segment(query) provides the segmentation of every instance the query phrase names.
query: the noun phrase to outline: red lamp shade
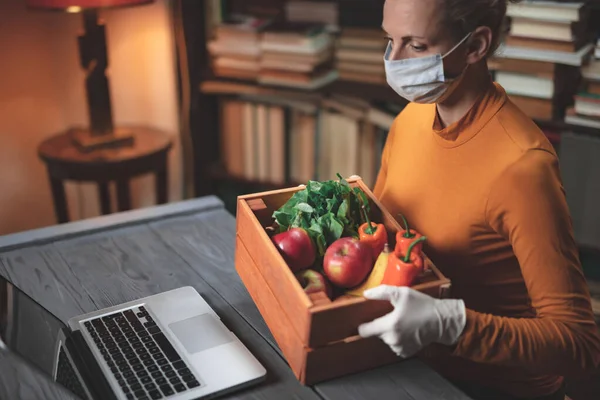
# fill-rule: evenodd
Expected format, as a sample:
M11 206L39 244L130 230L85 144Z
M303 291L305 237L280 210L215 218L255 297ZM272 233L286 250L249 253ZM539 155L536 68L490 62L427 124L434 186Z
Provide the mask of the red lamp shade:
M105 8L129 6L151 3L155 0L26 0L27 6L33 8L39 8L59 10L65 10L71 8L86 9Z

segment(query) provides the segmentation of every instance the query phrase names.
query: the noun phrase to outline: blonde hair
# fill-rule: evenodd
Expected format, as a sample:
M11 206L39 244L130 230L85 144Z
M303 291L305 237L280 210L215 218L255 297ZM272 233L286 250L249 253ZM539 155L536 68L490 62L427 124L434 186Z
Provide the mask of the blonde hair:
M456 40L459 40L480 26L486 26L490 28L493 34L492 41L488 54L488 56L492 55L497 49L504 35L504 23L506 15L508 3L517 3L522 0L438 0L442 4L444 12L443 13L442 22L450 29Z

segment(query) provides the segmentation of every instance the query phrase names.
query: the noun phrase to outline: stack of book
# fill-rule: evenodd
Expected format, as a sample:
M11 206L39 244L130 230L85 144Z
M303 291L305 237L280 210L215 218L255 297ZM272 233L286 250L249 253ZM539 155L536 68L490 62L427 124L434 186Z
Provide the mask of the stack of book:
M340 79L345 80L379 84L385 84L386 81L383 58L387 44L383 33L380 29L360 28L343 28L336 45L336 67L340 75Z
M596 60L582 68L583 90L576 95L574 106L568 109L565 121L571 124L590 127L600 129L600 60Z
M212 71L216 77L233 78L244 80L257 80L260 68L260 35L262 30L269 25L269 20L242 15L234 15L217 25L214 30L214 36L207 43L207 48L211 57Z
M334 179L338 172L343 176L360 175L368 186L373 187L381 162L381 157L386 138L396 114L386 106L373 106L364 102L351 101L343 96L333 98L325 104L319 104L277 96L249 95L233 99L229 98L222 99L220 121L222 167L228 175L250 181L282 185L288 183L303 184L310 180L321 180Z
M595 24L589 19L590 11L586 3L580 2L534 1L526 0L520 3L509 3L507 15L510 20L510 26L508 36L500 47L496 57L490 60L490 68L495 71L495 80L503 86L511 98L526 114L535 119L551 120L563 118L566 108L572 101L577 89L578 69L589 61L594 49L592 29Z
M268 26L261 35L260 46L261 53L258 80L260 84L310 89L317 89L328 84L337 79L338 75L334 67L333 58L334 39L332 34L328 32L324 24L318 23L292 22L288 21L278 21Z
M290 0L285 5L285 12L286 20L293 22L305 22L322 23L326 25L326 29L332 32L337 32L339 29L339 6L337 1L316 1Z

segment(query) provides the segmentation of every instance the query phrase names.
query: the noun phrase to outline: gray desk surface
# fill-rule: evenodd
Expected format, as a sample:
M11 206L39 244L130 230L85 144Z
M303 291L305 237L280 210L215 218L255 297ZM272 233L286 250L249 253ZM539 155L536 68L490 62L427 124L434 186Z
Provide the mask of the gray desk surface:
M222 202L213 196L106 216L8 236L0 237L0 273L65 322L73 316L186 285L194 286L221 317L224 322L260 360L268 371L266 382L225 397L251 399L398 399L416 400L445 399L468 400L468 398L419 361L409 360L385 367L307 387L298 382L287 365L266 325L234 269L235 218L224 209ZM12 356L0 354L0 399L67 399L60 389L43 380L39 374Z

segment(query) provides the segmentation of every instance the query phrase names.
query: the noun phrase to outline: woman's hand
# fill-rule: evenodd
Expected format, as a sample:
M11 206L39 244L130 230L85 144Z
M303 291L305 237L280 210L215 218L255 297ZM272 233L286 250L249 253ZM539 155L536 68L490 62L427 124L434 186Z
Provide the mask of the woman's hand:
M429 344L438 343L451 346L456 343L464 328L466 321L466 312L463 300L447 299L439 300L407 287L396 287L383 285L363 292L366 298L374 300L388 300L394 306L394 310L386 315L359 326L359 333L363 338L377 336L382 340L399 356L406 358L414 355Z

